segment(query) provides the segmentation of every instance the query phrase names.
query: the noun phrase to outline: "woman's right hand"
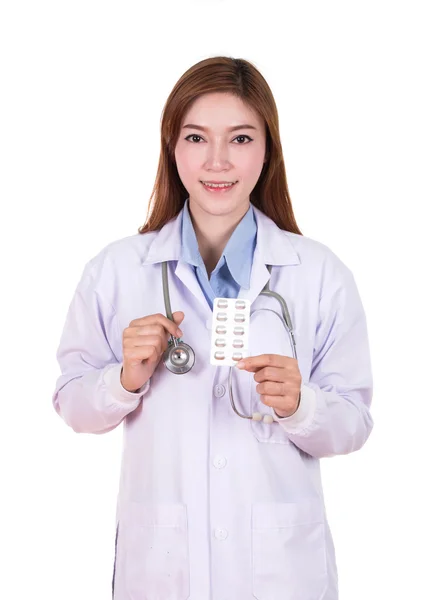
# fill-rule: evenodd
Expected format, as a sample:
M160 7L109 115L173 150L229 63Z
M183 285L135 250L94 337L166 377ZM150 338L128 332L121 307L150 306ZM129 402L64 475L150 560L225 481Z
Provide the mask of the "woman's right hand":
M174 322L163 315L159 313L133 320L123 332L123 366L120 377L122 386L128 391L134 392L141 388L151 376L158 365L163 354L167 348L170 334L177 338L182 337L182 332L178 327L184 318L184 314L181 310L173 313Z

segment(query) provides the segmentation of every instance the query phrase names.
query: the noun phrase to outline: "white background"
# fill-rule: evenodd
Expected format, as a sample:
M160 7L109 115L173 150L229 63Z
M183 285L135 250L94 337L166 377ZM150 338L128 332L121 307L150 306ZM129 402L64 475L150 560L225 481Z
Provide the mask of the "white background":
M111 597L115 509L120 463L122 427L104 436L76 434L54 413L51 398L59 371L55 355L68 306L85 263L111 241L134 234L144 222L158 162L160 117L167 96L182 73L201 59L222 54L251 60L265 76L276 98L289 187L297 221L304 235L325 243L352 269L367 313L374 377L373 416L376 425L367 443L359 453L322 460L326 501L337 552L341 600L422 597L420 574L421 502L421 257L420 214L421 192L421 41L417 2L300 2L205 0L149 3L118 1L27 2L3 1L0 11L0 161L2 306L1 483L1 597L10 600L34 597L67 600L102 600Z

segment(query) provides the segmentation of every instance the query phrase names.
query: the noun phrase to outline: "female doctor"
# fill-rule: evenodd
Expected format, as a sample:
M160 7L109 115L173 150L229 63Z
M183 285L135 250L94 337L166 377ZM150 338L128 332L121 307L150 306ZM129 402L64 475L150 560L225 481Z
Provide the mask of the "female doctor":
M319 458L351 453L363 447L374 425L370 414L372 380L365 314L351 270L326 246L301 234L295 220L288 190L274 98L263 76L246 60L215 56L195 64L180 78L168 98L162 116L160 161L146 223L136 234L110 243L86 264L68 311L57 355L61 371L53 397L54 408L75 432L104 433L124 423L124 444L117 512L113 596L115 600L337 600L338 590L335 551L325 511ZM248 357L233 367L210 364L210 348L214 298L237 298L251 301ZM276 295L260 294L268 288Z

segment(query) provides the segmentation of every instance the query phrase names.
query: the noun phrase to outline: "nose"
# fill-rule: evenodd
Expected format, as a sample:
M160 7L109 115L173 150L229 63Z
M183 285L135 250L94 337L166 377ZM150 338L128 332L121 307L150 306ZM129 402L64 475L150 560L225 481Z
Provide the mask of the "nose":
M230 165L229 154L229 150L227 147L227 145L223 143L210 143L208 144L206 160L205 167L208 169L218 170L225 169Z

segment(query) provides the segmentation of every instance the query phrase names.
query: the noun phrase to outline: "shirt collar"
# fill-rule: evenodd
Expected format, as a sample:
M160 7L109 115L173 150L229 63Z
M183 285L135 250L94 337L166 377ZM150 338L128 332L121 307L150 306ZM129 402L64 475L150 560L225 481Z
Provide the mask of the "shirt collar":
M298 235L282 229L262 211L253 205L251 205L255 216L257 229L256 248L254 252L253 260L264 265L264 269L262 273L268 272L265 265L283 266L288 265L298 265L302 263L296 248ZM180 260L182 251L181 227L183 210L180 210L178 214L167 222L158 230L149 232L141 235L138 233L133 236L138 242L140 246L140 265L150 265L164 262Z
M221 257L215 268L216 272L226 263L232 277L242 288L249 289L251 267L255 245L257 227L252 205L250 205L248 210L233 232L225 247ZM189 197L185 202L183 209L181 229L182 246L181 253L181 259L194 266L201 268L206 272L202 257L200 254L196 236L190 214L189 209Z

